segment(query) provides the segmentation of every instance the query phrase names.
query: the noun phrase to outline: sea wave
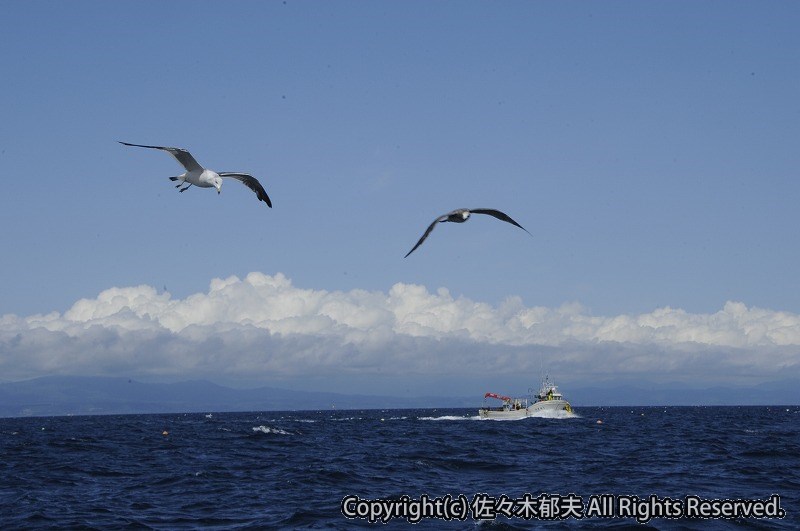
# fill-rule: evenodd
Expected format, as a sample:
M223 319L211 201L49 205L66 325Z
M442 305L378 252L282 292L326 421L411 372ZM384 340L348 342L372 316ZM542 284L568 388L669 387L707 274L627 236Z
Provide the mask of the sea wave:
M268 434L273 433L271 434L289 435L293 435L292 433L279 428L270 427L262 425L260 425L252 428L253 431Z

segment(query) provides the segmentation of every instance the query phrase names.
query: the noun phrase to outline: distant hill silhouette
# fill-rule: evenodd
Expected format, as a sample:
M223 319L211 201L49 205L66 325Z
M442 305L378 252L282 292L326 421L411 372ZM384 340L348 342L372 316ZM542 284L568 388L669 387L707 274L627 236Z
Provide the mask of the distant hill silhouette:
M175 383L145 383L125 378L109 377L48 376L25 381L0 383L0 417L148 413L290 410L410 408L443 407L468 407L479 404L481 398L418 397L402 397L351 395L333 393L296 391L266 387L250 389L234 389L218 385L208 381L187 381Z
M205 381L187 381L175 383L145 383L125 378L105 377L49 376L24 381L0 383L0 417L154 413L182 413L201 412L350 409L453 408L476 408L483 404L482 396L458 397L436 396L379 396L297 391L265 387L249 389L233 389ZM650 385L646 382L610 384L588 387L560 388L576 409L583 406L738 405L800 405L800 387L794 381L781 381L749 387L719 387L695 389L677 384Z

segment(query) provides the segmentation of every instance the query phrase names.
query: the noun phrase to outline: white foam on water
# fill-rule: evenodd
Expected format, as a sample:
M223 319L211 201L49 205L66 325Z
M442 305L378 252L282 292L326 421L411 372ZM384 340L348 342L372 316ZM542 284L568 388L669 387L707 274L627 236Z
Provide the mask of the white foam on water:
M530 417L505 418L500 418L496 417L490 418L485 418L478 416L472 418L475 420L484 421L499 421L503 422L512 421L520 421Z
M457 421L470 420L478 417L455 416L442 416L440 417L420 417L419 420L440 421L444 420Z
M578 418L582 418L576 413L572 412L568 412L565 410L557 410L553 411L542 411L532 415L530 417L541 418L567 419Z
M289 416L274 418L256 418L257 422L259 420L264 421L270 423L291 422L304 423L315 423L320 421L314 419L296 418Z
M258 426L251 429L255 432L261 432L267 434L271 433L275 434L286 435L292 435L291 433L281 429L277 428L273 428L262 425Z

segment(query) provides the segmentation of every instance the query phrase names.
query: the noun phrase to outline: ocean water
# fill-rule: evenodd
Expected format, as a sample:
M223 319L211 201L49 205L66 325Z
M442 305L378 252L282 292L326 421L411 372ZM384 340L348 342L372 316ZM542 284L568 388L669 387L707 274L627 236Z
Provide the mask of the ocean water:
M388 410L51 417L0 419L0 528L149 528L154 529L399 528L432 529L645 528L668 529L791 529L800 528L800 406L766 407L650 407L578 408L573 418L531 418L515 421L478 420L475 410ZM738 518L725 500L742 500ZM782 518L772 512L779 504Z

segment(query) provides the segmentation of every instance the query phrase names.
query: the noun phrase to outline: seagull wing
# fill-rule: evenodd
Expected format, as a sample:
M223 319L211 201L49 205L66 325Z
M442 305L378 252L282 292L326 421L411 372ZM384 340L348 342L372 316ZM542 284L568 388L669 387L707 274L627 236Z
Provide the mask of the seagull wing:
M267 203L268 207L272 208L272 203L265 190L258 180L249 174L230 172L225 172L217 174L220 175L218 176L236 179L255 192L259 200Z
M407 257L422 244L435 227L437 223L447 219L448 215L447 213L446 215L440 216L429 225L425 232L413 248L406 254L404 258Z
M202 172L204 169L194 158L188 151L180 148L156 146L141 145L123 142L118 143L128 146L140 147L161 150L169 153L189 172L197 171Z
M514 225L520 228L529 234L531 233L511 218L511 217L504 213L498 210L492 209L470 209L470 213L486 214L492 216L496 218Z

